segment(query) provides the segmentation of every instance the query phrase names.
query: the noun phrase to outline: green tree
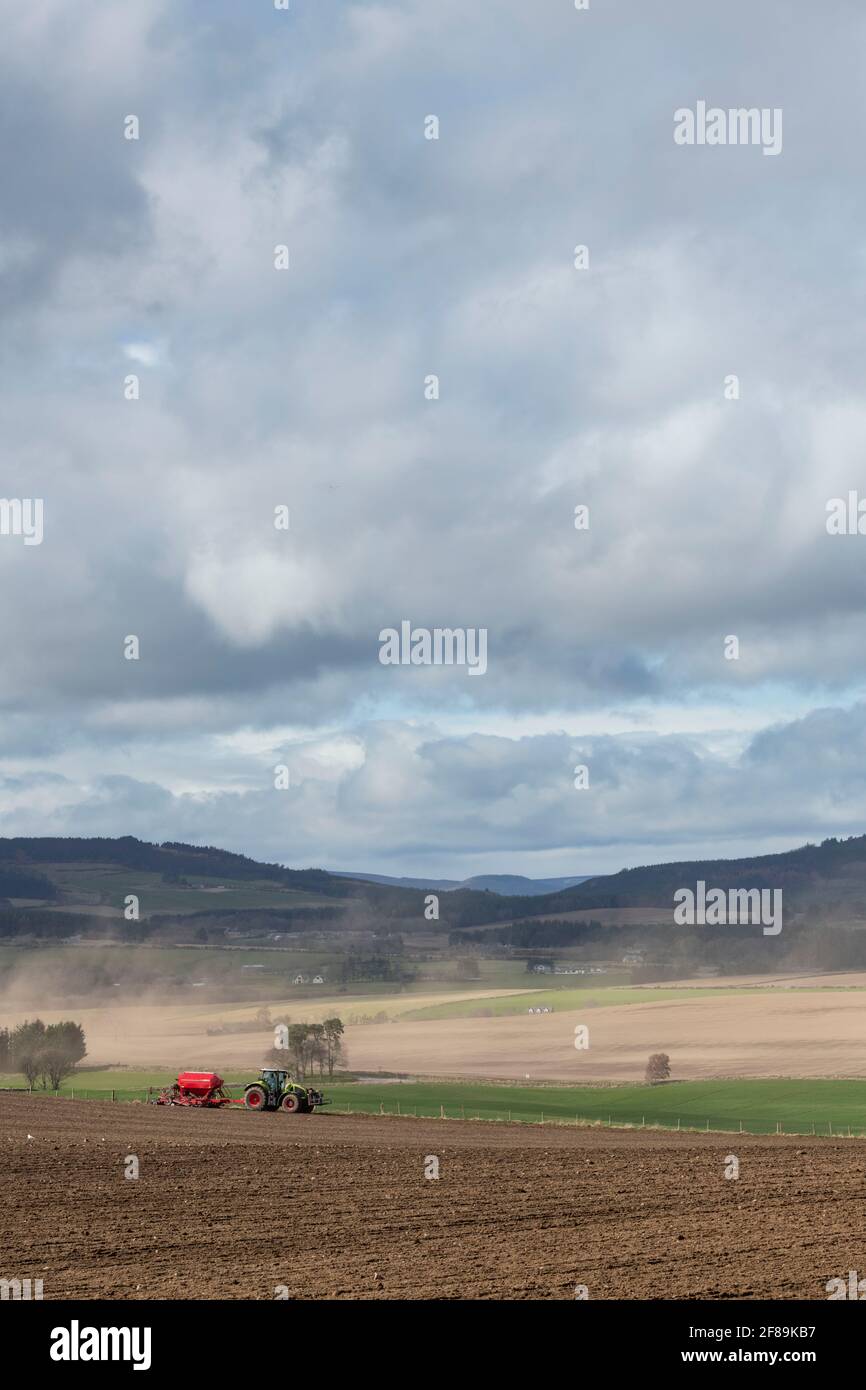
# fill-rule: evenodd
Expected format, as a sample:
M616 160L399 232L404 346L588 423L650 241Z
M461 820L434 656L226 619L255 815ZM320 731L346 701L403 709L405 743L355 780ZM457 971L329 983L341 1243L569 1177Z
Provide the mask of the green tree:
M33 1086L42 1073L42 1054L45 1032L45 1024L38 1019L31 1022L26 1021L16 1027L11 1036L9 1046L9 1059L14 1070L23 1074L29 1086Z
M31 1087L41 1078L43 1087L57 1089L65 1077L73 1073L77 1065L86 1055L85 1033L79 1024L69 1020L46 1026L41 1019L31 1021L26 1021L15 1029L9 1040L9 1060L14 1070L21 1072Z
M58 1089L63 1080L74 1072L77 1065L86 1055L86 1044L84 1032L80 1025L72 1021L66 1021L49 1025L45 1029L41 1058L41 1073L44 1085L47 1081L54 1090Z

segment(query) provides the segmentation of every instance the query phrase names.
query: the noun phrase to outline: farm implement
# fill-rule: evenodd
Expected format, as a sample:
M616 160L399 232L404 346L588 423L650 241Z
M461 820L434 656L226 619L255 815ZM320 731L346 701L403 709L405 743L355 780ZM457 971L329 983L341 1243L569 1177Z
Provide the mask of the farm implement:
M217 1073L195 1072L180 1072L175 1082L161 1091L155 1103L161 1105L219 1108L228 1105L240 1105L249 1110L280 1110L287 1113L312 1113L315 1109L328 1103L317 1089L298 1084L287 1071L269 1068L261 1071L259 1080L247 1084L241 1097L231 1097L222 1078Z

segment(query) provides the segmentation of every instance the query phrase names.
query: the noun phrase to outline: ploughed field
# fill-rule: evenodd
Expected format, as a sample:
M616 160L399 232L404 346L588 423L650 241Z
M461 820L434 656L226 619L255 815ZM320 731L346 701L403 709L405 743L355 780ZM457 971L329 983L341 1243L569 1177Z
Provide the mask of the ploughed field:
M364 1116L253 1114L0 1095L0 1278L43 1279L45 1298L273 1298L282 1286L290 1299L370 1298L574 1299L576 1285L587 1285L590 1298L826 1298L825 1283L854 1269L866 1275L866 1148L863 1141L683 1134ZM739 1156L739 1179L724 1178L729 1154ZM136 1158L140 1177L124 1177ZM425 1177L436 1157L439 1179Z

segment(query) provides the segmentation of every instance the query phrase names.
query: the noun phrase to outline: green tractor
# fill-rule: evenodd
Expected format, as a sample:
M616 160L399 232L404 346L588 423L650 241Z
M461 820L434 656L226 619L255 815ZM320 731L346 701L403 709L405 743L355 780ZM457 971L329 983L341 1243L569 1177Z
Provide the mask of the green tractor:
M262 1069L259 1081L250 1083L244 1088L243 1105L250 1110L279 1110L289 1113L310 1113L326 1103L319 1091L296 1083L287 1071L275 1069Z

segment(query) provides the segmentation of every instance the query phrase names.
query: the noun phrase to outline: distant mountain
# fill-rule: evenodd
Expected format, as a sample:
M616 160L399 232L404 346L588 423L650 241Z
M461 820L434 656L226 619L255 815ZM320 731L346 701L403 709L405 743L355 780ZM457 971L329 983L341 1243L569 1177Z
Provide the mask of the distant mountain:
M433 892L444 892L464 890L484 891L506 896L537 896L559 892L587 881L589 875L541 879L533 879L520 875L491 874L474 876L461 881L448 879L396 877L360 872L333 871L335 877L343 877L358 881Z
M471 877L457 886L463 889L488 891L507 896L536 896L554 893L573 887L587 880L591 876L587 875L542 879L533 879L519 875L498 875L490 874Z
M397 877L370 873L332 870L332 875L337 878L414 890L441 892L456 890L462 886L461 881L447 879L431 878Z

